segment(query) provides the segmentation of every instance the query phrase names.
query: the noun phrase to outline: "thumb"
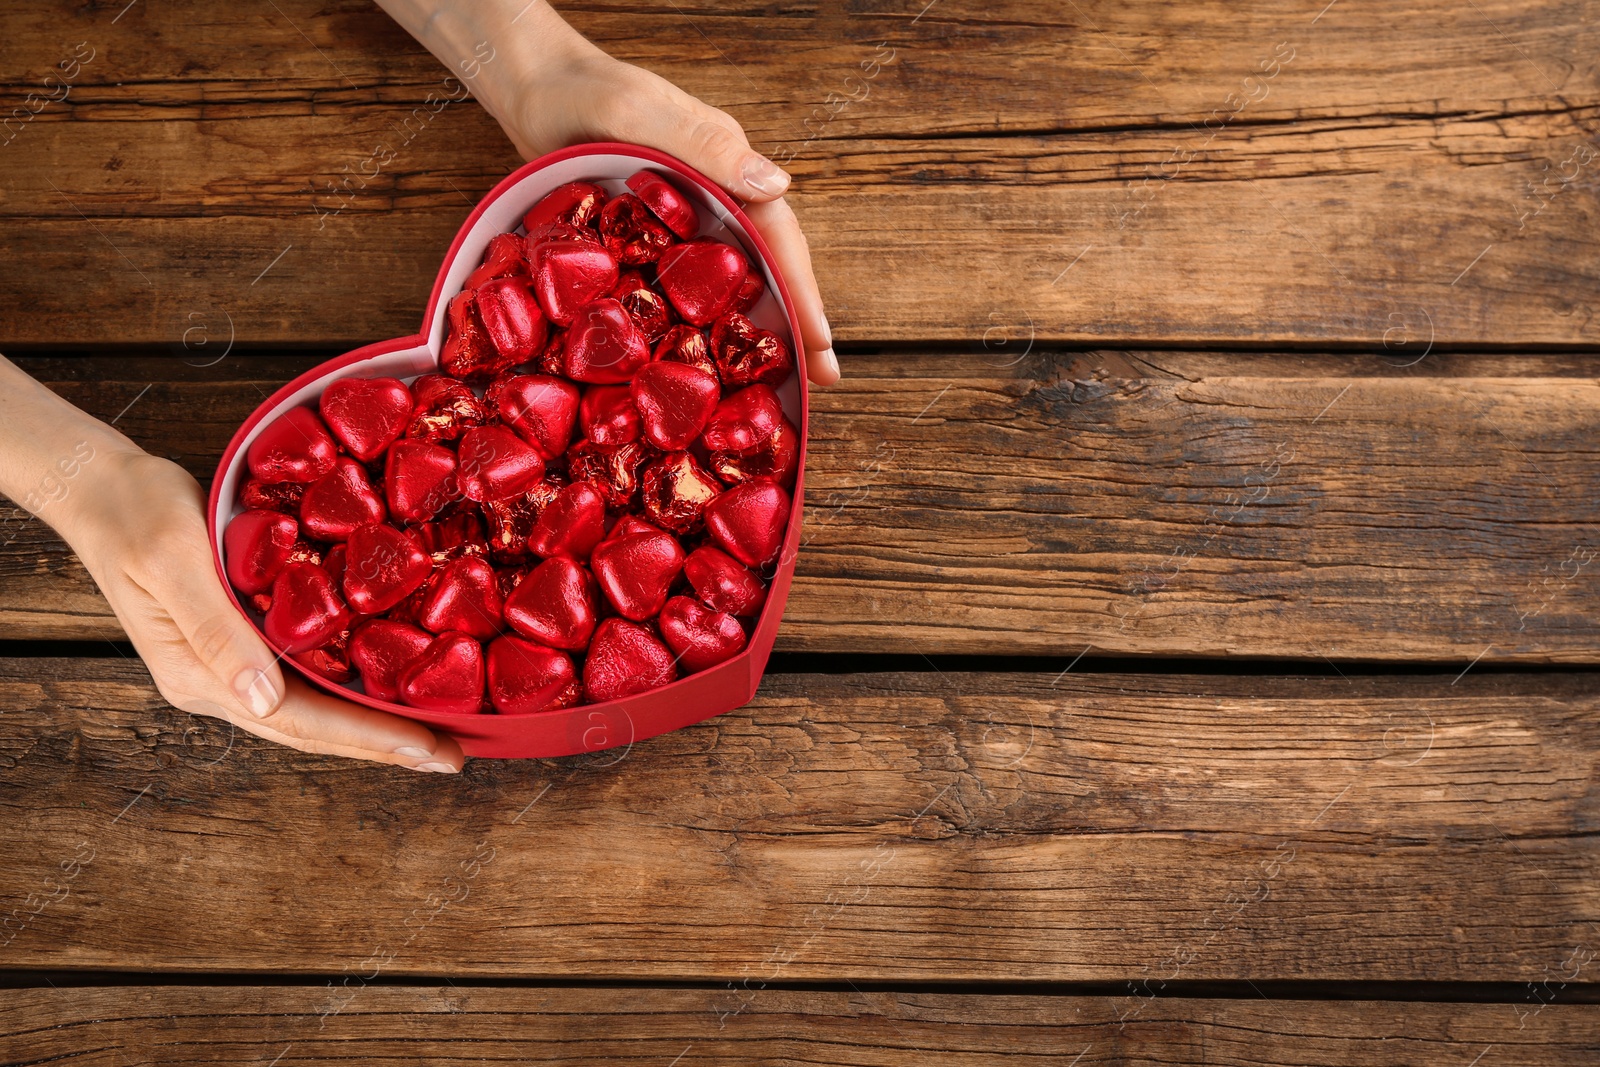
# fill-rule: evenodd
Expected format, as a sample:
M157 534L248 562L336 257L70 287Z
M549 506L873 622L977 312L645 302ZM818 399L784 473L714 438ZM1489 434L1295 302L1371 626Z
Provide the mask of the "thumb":
M736 196L752 202L765 202L781 197L790 184L790 176L774 162L752 148L738 123L730 115L691 99L686 103L681 103L653 129L639 131L640 143L648 143L681 159Z
M225 688L234 693L244 708L260 719L273 713L283 700L286 685L274 654L249 621L227 595L208 560L178 569L171 577L176 587L160 599L199 661L212 672Z

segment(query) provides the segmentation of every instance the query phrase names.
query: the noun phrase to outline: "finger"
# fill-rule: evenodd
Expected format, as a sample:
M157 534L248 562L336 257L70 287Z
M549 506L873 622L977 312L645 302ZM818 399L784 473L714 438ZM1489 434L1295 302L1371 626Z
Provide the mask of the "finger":
M831 330L824 312L820 292L813 269L806 239L792 210L782 199L766 203L749 205L746 211L768 245L786 282L800 325L809 378L817 384L826 386L836 383L840 376L839 364L832 348Z
M681 159L739 198L756 203L771 201L781 196L790 184L790 176L774 162L752 148L738 123L729 115L699 101L666 82L659 81L659 94L628 95L609 125L615 138L656 148Z
M258 736L302 751L376 761L423 771L458 773L466 760L458 742L448 735L436 733L423 724L346 701L320 691L298 678L289 678L284 698L271 718L263 720L244 715L229 716L241 727Z

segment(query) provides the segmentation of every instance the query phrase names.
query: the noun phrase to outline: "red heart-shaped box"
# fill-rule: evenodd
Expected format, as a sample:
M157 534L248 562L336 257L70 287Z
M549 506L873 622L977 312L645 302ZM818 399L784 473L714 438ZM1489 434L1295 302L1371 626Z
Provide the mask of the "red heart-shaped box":
M276 647L281 660L319 687L364 705L423 722L456 736L467 754L485 757L557 757L625 745L739 708L754 697L772 648L792 578L800 533L808 404L799 327L786 286L765 243L737 204L704 176L675 159L643 146L598 142L563 149L526 164L491 190L468 216L447 253L428 302L420 333L362 347L332 360L288 383L260 406L234 435L220 462L211 490L208 516L217 572L235 603L260 631L260 617L241 604L229 585L223 566L223 530L240 509L237 498L249 445L265 425L295 406L314 405L329 382L344 377L395 377L406 381L438 369L446 326L446 305L479 264L493 235L519 230L523 215L549 191L571 181L592 181L615 193L626 190L625 179L644 168L666 175L700 209L702 224L699 233L739 245L762 270L767 291L747 316L785 339L797 355L797 371L777 390L788 418L800 429L800 462L784 544L764 606L743 652L716 666L651 691L623 699L525 715L471 714L432 712L375 699L360 691L359 682L341 687L310 673Z

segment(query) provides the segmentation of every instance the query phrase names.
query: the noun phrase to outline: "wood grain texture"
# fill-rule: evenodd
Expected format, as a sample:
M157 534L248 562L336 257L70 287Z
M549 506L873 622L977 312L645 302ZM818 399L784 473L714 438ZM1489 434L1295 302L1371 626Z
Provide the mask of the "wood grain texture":
M1452 674L1308 679L1156 675L883 674L770 676L749 709L629 748L560 761L475 761L461 778L419 775L293 752L165 709L137 664L116 660L0 660L0 820L5 835L6 967L136 971L687 979L741 983L824 979L978 981L1244 979L1544 980L1572 969L1574 946L1593 946L1600 868L1596 832L1600 706L1590 675Z
M1591 607L1600 543L1600 508L1589 488L1600 480L1600 383L1583 357L1495 356L1413 357L1025 352L1015 338L959 357L888 354L847 358L845 382L814 394L805 537L779 647L818 652L1045 654L1220 656L1442 662L1593 663L1600 659L1600 633ZM314 361L231 357L215 365L200 349L194 358L23 361L65 395L206 480L233 430L272 389ZM4 509L0 533L0 638L115 638L121 632L79 565L43 525Z
M698 990L457 987L364 989L344 1012L330 1013L326 987L170 987L14 990L0 1006L0 1064L58 1062L80 1067L123 1067L127 1064L268 1063L281 1053L282 1063L464 1066L468 1064L558 1062L575 1067L673 1063L683 1067L835 1065L918 1067L929 1062L960 1067L994 1064L1094 1067L1111 1064L1321 1067L1472 1063L1480 1067L1574 1067L1591 1063L1600 1047L1600 1013L1582 1005L1463 1004L1162 999L1125 1021L1122 1005L1108 998L761 991L742 1010L726 995Z
M1003 329L1070 341L1379 345L1407 336L1440 345L1593 344L1599 336L1594 272L1600 118L1592 26L1569 4L1457 8L1438 2L1397 22L1382 9L1341 3L1307 35L1279 28L1311 17L1228 5L1091 5L1050 23L1022 4L979 15L933 9L925 26L893 8L633 11L619 6L589 13L602 43L656 67L745 119L763 148L794 157L795 205L810 233L819 277L840 342L971 340ZM0 344L178 343L200 315L229 320L240 338L284 344L362 343L414 330L440 257L471 203L518 162L492 121L472 102L445 104L444 71L369 7L302 7L257 13L156 8L90 34L105 47L72 97L43 109L0 157L11 267L0 270ZM875 52L878 29L901 28L895 61L857 90L843 81ZM39 12L5 16L30 45L24 69L44 71ZM834 81L862 98L822 124L810 112ZM1243 82L1283 44L1294 54L1270 80ZM378 145L396 157L367 178ZM347 199L328 192L354 174ZM797 47L771 47L774 30ZM84 278L98 279L86 307Z

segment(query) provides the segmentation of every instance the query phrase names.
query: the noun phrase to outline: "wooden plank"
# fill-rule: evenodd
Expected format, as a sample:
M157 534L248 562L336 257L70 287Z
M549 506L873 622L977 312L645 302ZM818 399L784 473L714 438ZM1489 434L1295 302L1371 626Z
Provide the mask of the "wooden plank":
M812 137L944 136L1200 123L1233 92L1254 97L1240 121L1279 122L1306 118L1511 113L1566 107L1600 92L1590 57L1600 45L1600 30L1561 0L1482 0L1466 10L1452 0L1420 0L1407 6L1404 34L1381 5L1343 2L1330 9L1253 0L1172 5L1084 0L1043 10L1026 0L1001 0L981 5L890 0L765 4L700 0L666 7L635 2L561 3L565 18L612 54L647 67L739 118L756 144L774 150ZM98 50L72 88L72 103L180 107L333 105L370 100L416 103L447 71L382 12L357 0L275 0L276 8L227 8L190 0L145 10L87 12L66 0L47 0L4 12L8 98L37 86L80 36ZM1291 54L1264 91L1242 79L1262 72L1264 59Z
M169 986L13 990L0 1008L0 1064L66 1062L93 1067L150 1061L165 1064L270 1063L275 1055L295 1064L426 1064L444 1067L490 1062L590 1064L765 1065L837 1064L913 1067L929 1062L965 1067L1002 1062L1019 1065L1186 1064L1315 1067L1475 1062L1480 1067L1574 1067L1591 1063L1600 1045L1600 1011L1585 1005L1322 1002L1162 998L1136 1016L1119 998L917 993L756 991L745 1004L734 992L685 989L574 989L439 986L435 988L374 986L352 993L313 986ZM333 1011L345 996L354 996L347 1011Z
M1564 5L1481 7L1470 19L1439 2L1407 26L1434 25L1461 47L1390 48L1386 12L1346 4L1330 12L1257 108L1213 119L1212 111L1280 41L1281 13L1246 19L1234 5L1205 4L1184 15L1095 4L1048 28L1021 6L976 19L942 15L914 32L898 7L823 14L819 40L790 51L767 44L772 30L811 41L810 17L712 16L733 54L686 12L599 12L602 39L646 41L644 59L681 56L663 70L749 118L760 144L795 150L796 203L809 232L839 341L966 340L1022 329L1041 339L1129 343L1332 343L1377 346L1403 335L1443 344L1592 344L1596 341L1592 176L1600 158L1600 96L1585 46L1598 32ZM491 121L472 104L454 104L403 125L443 75L375 11L335 6L324 13L140 16L104 28L105 56L84 68L83 91L41 112L0 159L12 253L0 284L0 339L9 344L177 343L198 314L230 317L239 336L264 343L358 343L413 330L439 258L471 202L518 162ZM868 86L885 89L821 127L792 102L846 77L881 27L896 26L943 43L924 51L915 43ZM379 143L397 153L335 216L327 185L361 173ZM7 16L29 35L27 69L40 69L51 37L31 13ZM146 80L181 61L186 76L171 84ZM211 38L229 32L254 46L212 48ZM639 28L670 23L661 39Z
M787 651L1284 657L1316 660L1590 663L1600 660L1600 637L1590 603L1600 537L1600 505L1588 489L1599 480L1600 385L1581 356L1392 357L1029 352L996 343L964 360L904 353L846 358L846 381L814 395L806 536L779 646ZM312 361L228 359L216 364L200 349L192 359L24 361L69 397L206 479L232 431L266 394ZM116 638L120 631L79 565L43 526L6 511L0 546L0 638Z
M751 707L678 733L586 757L554 761L479 761L449 780L296 753L166 710L137 665L122 660L0 660L0 817L7 860L0 882L9 920L6 967L171 972L428 975L712 981L1130 981L1306 979L1546 981L1592 940L1600 887L1594 783L1600 768L1600 703L1590 674L1258 678L1158 675L875 674L769 676Z

